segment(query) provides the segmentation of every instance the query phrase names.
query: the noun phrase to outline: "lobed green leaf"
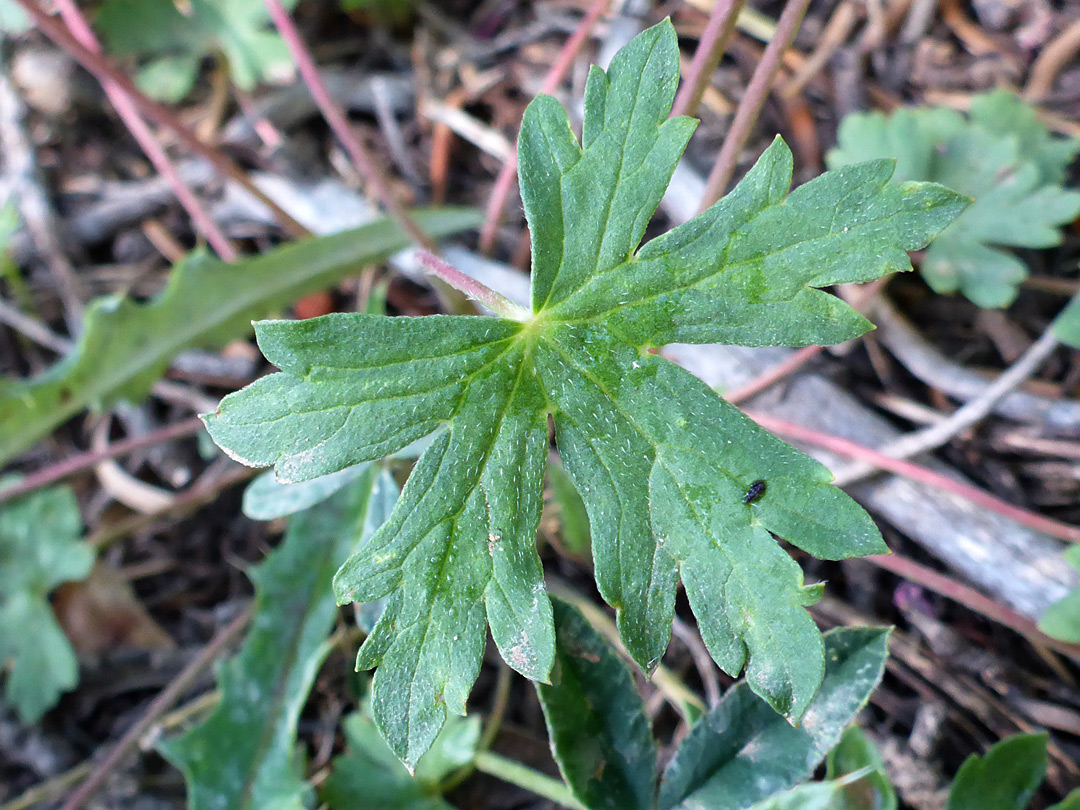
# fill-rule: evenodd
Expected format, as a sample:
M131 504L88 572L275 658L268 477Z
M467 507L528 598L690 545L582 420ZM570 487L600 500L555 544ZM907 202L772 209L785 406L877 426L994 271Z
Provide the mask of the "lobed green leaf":
M56 703L61 694L73 688L78 683L78 663L73 648L56 620L49 602L49 592L62 583L81 580L89 574L94 560L94 552L82 539L82 521L73 492L68 487L55 487L36 491L4 504L0 509L0 668L7 669L4 697L25 723L35 722Z
M413 765L432 742L448 713L461 713L480 666L487 625L509 666L544 683L555 661L555 633L536 548L550 415L567 473L586 505L599 591L614 608L624 643L646 672L655 667L667 645L680 572L712 656L733 676L745 666L750 686L794 722L804 713L823 676L822 637L804 609L820 595L772 537L773 532L816 556L833 559L887 550L870 518L830 481L827 469L766 433L692 375L647 350L669 340L807 344L852 338L869 328L862 317L818 287L871 279L909 266L905 251L920 247L961 210L966 201L937 185L888 185L890 165L881 161L827 175L789 194L792 157L781 141L774 144L734 192L701 216L635 252L693 127L686 119L668 119L678 71L678 45L670 21L642 33L615 58L608 73L594 68L588 81L582 144L577 144L561 106L542 95L527 109L519 146L522 195L533 238L533 315L522 321L462 317L390 318L342 313L299 323L257 323L259 346L280 371L223 400L205 422L215 441L244 463L273 467L285 482L312 478L391 453L423 436L431 436L393 514L365 551L352 558L334 579L338 600L364 602L385 598L385 611L358 654L358 668L375 667L373 707L376 722L399 757ZM744 495L758 481L766 482L759 498Z
M998 91L975 97L968 118L941 107L898 111L887 118L879 113L851 114L840 123L837 148L828 154L829 166L835 168L877 158L897 158L896 181L935 181L975 198L971 206L936 238L925 253L920 268L925 279L937 293L960 292L981 307L1003 307L1011 303L1028 271L1023 261L1001 247L1045 248L1061 244L1061 227L1080 215L1080 193L1062 188L1066 170L1080 148L1080 140L1053 137L1031 107L1009 92Z
M1041 733L1014 736L997 743L983 756L972 755L963 763L954 780L945 810L1024 810L1045 776L1047 764L1047 734Z

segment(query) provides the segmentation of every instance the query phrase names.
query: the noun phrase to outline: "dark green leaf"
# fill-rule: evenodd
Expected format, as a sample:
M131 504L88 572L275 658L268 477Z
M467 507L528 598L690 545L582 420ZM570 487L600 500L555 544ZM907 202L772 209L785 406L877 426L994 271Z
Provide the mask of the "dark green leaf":
M984 756L972 755L962 765L955 778L945 810L1024 810L1045 775L1047 764L1047 734L1015 735L997 743Z
M454 810L441 797L438 790L441 781L472 760L480 735L479 719L451 717L428 751L419 761L415 775L411 775L385 743L371 719L364 714L356 713L345 720L344 727L349 751L335 760L331 774L320 791L320 798L332 810Z
M951 110L936 108L898 111L888 118L878 113L848 115L840 125L837 148L828 154L829 166L837 167L877 158L894 157L898 161L894 180L933 180L975 198L975 202L930 244L920 268L928 283L939 293L960 292L981 307L1004 307L1012 301L1028 271L1020 259L999 247L1041 248L1061 244L1061 227L1080 215L1080 193L1062 189L1066 169L1080 147L1080 141L1053 137L1036 116L1035 111L1011 93L999 91L975 97L967 120Z
M678 748L662 779L659 805L661 810L703 808L743 810L808 778L867 701L881 678L887 653L888 630L872 628L834 630L826 634L826 675L798 728L779 717L743 683L728 691L720 703L699 722Z
M844 788L833 810L896 810L898 805L896 794L888 780L882 760L875 746L857 725L851 725L844 733L840 741L827 757L826 779L833 779L868 770L863 777L848 783Z
M175 267L169 284L159 296L144 304L118 295L98 299L90 305L79 342L71 354L39 376L26 380L0 379L0 464L14 456L87 407L101 409L121 399L137 400L143 397L178 352L196 346L219 345L249 333L251 319L270 313L309 292L323 288L407 245L409 240L391 220L381 220L348 232L293 243L264 255L228 265L198 253ZM462 230L476 224L476 213L466 210L417 212L417 223L433 237Z
M68 487L55 487L34 492L0 506L0 669L7 669L5 698L16 710L23 722L35 722L56 703L62 693L74 687L78 680L78 665L74 651L55 618L48 598L51 591L61 583L85 579L94 562L94 552L82 539L82 522L74 495Z
M259 81L288 79L293 73L293 64L284 41L274 32L263 0L186 0L182 9L172 0L107 0L98 9L96 21L112 53L122 56L135 56L153 60L149 66L155 77L148 80L146 69L140 76L140 86L164 100L179 101L190 91L202 58L221 52L228 58L232 81L248 91ZM186 81L179 85L166 81L166 72L181 68ZM283 5L290 10L297 0L283 0Z
M630 671L612 648L575 608L557 599L553 604L556 627L557 653L549 685L537 684L537 691L547 724L553 755L565 780L577 799L592 810L649 810L653 807L656 781L657 753L643 705Z
M319 668L328 650L327 639L337 612L330 586L334 571L357 546L363 544L374 530L372 508L387 480L373 469L314 509L292 516L282 545L251 573L257 592L252 628L239 654L224 664L219 673L222 700L208 719L160 747L164 755L186 775L189 809L262 810L266 808L303 808L311 792L303 776L303 757L297 747L297 721Z
M370 601L389 593L386 612L360 652L358 666L376 666L373 712L396 754L413 763L432 741L448 710L460 713L480 665L487 622L508 664L534 680L546 681L554 656L553 629L535 545L551 414L566 471L586 503L599 591L616 610L624 644L646 671L655 667L668 643L680 570L712 654L733 675L746 664L749 682L780 712L799 718L822 677L822 640L804 608L820 594L769 534L776 533L819 557L834 558L885 551L874 523L831 480L827 469L765 433L692 375L647 350L668 340L803 344L852 338L869 328L861 316L817 287L869 279L909 266L905 251L918 248L962 209L966 201L937 185L888 185L890 164L880 162L829 174L789 194L791 153L778 141L733 193L695 220L635 251L693 127L687 119L668 120L678 69L678 41L669 21L643 33L615 57L609 72L593 69L587 84L583 144L576 143L563 108L543 95L528 107L520 136L522 194L533 237L533 314L521 320L452 317L400 318L339 314L301 323L259 323L256 333L265 355L283 371L226 398L206 423L215 441L249 465L274 465L283 480L304 480L384 455L424 435L435 435L405 487L399 507L364 555L351 560L335 579L340 600ZM743 504L747 486L766 479L765 497Z

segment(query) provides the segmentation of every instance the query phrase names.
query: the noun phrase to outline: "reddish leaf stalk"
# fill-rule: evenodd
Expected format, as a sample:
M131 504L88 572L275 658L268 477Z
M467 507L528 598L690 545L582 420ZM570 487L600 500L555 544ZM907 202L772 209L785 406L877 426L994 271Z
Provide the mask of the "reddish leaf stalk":
M502 317L522 321L528 319L531 313L485 285L462 272L440 258L425 250L420 250L417 255L420 262L428 272L440 279L453 288L485 306Z
M748 399L767 389L777 382L800 368L818 355L823 351L823 347L814 345L802 348L796 351L782 361L746 383L725 394L724 398L730 403L735 404Z
M112 81L134 104L140 113L156 125L171 130L186 148L208 161L223 174L238 183L268 208L285 231L297 238L309 236L310 232L256 186L237 165L220 151L205 144L164 105L147 97L124 72L119 69L105 56L86 47L73 36L64 25L42 10L34 0L14 0L29 15L37 28L55 44L71 56L104 85L106 81Z
M389 185L376 167L375 163L355 132L341 107L333 100L321 78L316 63L291 17L278 0L263 0L276 28L286 43L301 76L322 114L345 149L351 161L385 208L414 242L430 249L432 243L393 195Z
M1003 605L996 602L978 591L928 567L896 554L862 557L874 565L889 571L924 588L960 604L990 620L1009 628L1029 639L1067 655L1076 660L1080 660L1080 645L1064 642L1047 635L1039 630L1035 622Z
M974 486L961 482L908 461L897 459L846 439L821 432L764 413L748 412L749 416L766 429L792 439L805 442L835 453L865 461L879 468L952 493L1036 531L1042 532L1069 542L1080 542L1080 528L1032 512L1004 501Z
M596 23L608 7L610 0L595 0L571 36L565 43L545 78L541 87L540 93L552 94L564 78ZM498 226L508 197L516 176L517 164L516 147L514 152L504 163L495 181L485 213L485 219L480 232L479 247L481 254L488 255L493 248Z
M671 114L673 116L694 115L722 57L734 28L738 15L746 0L716 0L690 65L685 79L676 96Z
M193 191L186 185L165 151L158 143L132 100L112 78L105 78L101 83L104 90L123 122L158 172L171 186L178 200L190 216L195 226L203 235L219 257L228 262L234 262L239 257L236 249L214 221ZM56 0L57 6L72 35L91 51L101 54L101 46L95 35L73 0Z
M700 210L708 208L723 196L732 178L740 153L744 147L755 124L781 65L782 58L792 43L808 7L810 0L789 0L780 17L773 35L769 42L740 102L716 161L708 178Z
M184 420L152 432L118 441L100 449L76 454L27 476L13 485L0 490L0 504L64 479L84 470L92 468L103 461L120 457L141 449L197 433L204 426L198 417Z

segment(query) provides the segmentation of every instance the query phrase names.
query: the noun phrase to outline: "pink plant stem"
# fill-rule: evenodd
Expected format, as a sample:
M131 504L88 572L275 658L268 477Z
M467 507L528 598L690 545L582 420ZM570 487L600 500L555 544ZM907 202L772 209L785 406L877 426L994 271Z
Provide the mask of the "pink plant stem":
M269 209L285 231L297 238L310 236L310 232L256 186L237 165L220 151L205 144L164 105L149 98L139 90L131 79L105 56L83 45L65 26L54 19L32 0L14 0L30 16L38 30L78 62L104 85L106 81L113 81L132 102L141 114L155 124L172 131L186 148L208 161L224 175L238 183Z
M596 23L608 7L610 0L595 0L571 36L565 43L541 85L541 93L552 94L563 80ZM485 255L491 252L505 205L516 176L517 156L515 147L514 153L508 157L502 166L494 184L485 213L485 220L481 228L479 243L480 252Z
M865 461L879 468L952 493L1036 531L1042 532L1069 542L1080 542L1080 528L1029 511L1002 500L976 487L961 482L908 461L897 459L851 441L806 427L763 413L747 412L750 417L767 430L795 440L804 442L841 455Z
M1009 628L1031 640L1058 651L1080 661L1080 645L1064 642L1044 634L1032 620L991 599L978 591L928 567L896 554L868 556L862 559L962 605L990 620Z
M676 116L694 115L714 72L719 64L731 35L734 30L737 17L744 4L744 0L716 0L688 70L686 77L675 98L671 115Z
M0 490L0 503L4 502L64 479L84 470L90 469L103 461L116 458L138 450L197 433L203 426L200 418L190 418L142 435L118 441L98 450L88 451L71 456L31 474L14 484Z
M130 98L114 80L108 79L102 81L102 87L122 120L153 165L171 186L179 202L188 213L195 225L218 255L227 262L234 262L238 257L237 251L209 214L193 191L186 185L164 150L157 141ZM88 49L101 54L101 45L73 0L56 0L56 4L64 21L75 38Z
M723 196L732 178L740 153L745 145L767 97L780 67L783 56L792 43L808 7L810 0L788 0L770 40L739 104L714 166L708 178L700 210L708 208Z
M420 262L427 271L470 298L479 302L502 317L522 321L528 319L531 313L490 288L462 272L438 257L425 250L420 250L417 255Z
M814 345L802 348L794 352L784 360L753 379L729 392L723 395L729 403L735 404L750 398L767 389L777 382L800 368L823 351L823 347Z
M290 16L278 0L263 0L275 26L286 43L300 74L324 117L344 147L351 161L385 208L414 242L425 247L431 248L432 243L397 200L348 120L344 112L332 98L321 78L315 61Z

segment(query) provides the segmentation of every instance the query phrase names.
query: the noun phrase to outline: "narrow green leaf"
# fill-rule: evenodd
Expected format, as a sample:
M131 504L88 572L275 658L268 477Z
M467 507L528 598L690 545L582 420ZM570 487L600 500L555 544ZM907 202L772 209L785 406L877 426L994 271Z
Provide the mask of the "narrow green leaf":
M362 713L356 713L345 719L344 730L348 746L348 753L335 759L331 774L319 792L321 800L332 810L454 810L439 794L440 782L473 759L479 739L481 726L477 718L451 718L417 766L415 775L411 775L383 740L371 719Z
M188 806L193 810L227 807L231 810L282 810L305 807L311 792L303 777L303 757L297 746L297 721L327 649L327 639L337 611L330 589L332 575L341 562L374 532L372 504L392 480L373 469L317 507L292 517L282 545L251 573L256 589L255 616L248 636L238 656L225 663L219 673L222 700L208 719L160 747L164 756L184 773L188 788Z
M1080 349L1080 296L1075 296L1054 322L1053 327L1056 337L1062 342L1074 348Z
M871 628L833 630L825 635L827 664L824 682L797 728L784 721L742 683L727 692L721 702L695 726L677 750L662 779L659 804L660 810L703 808L745 809L808 778L865 704L881 678L887 653L888 630Z
M830 481L828 470L765 433L690 374L647 351L648 344L667 340L812 343L850 338L869 328L860 315L816 287L871 279L908 266L905 251L919 247L963 208L965 200L937 185L888 185L889 164L879 162L830 174L789 194L791 154L778 142L734 193L695 220L635 251L693 126L684 119L667 120L677 76L678 42L669 20L641 34L616 56L608 73L594 68L587 83L583 140L579 146L558 103L542 95L528 108L520 142L522 192L533 238L533 315L522 321L451 317L405 318L347 315L257 326L260 348L282 371L226 398L206 423L214 439L233 456L252 465L273 465L283 481L317 477L393 451L422 436L434 437L413 471L398 507L367 553L350 561L335 579L339 600L386 600L386 611L359 654L358 667L381 666L374 679L374 717L396 753L411 764L426 750L448 712L461 712L480 663L486 621L507 663L533 680L546 681L554 655L551 615L534 546L551 416L567 472L586 505L600 592L616 610L624 643L644 670L654 669L669 640L675 592L680 570L713 657L733 675L746 665L750 686L793 720L801 715L823 676L821 637L803 608L819 595L769 534L773 532L821 558L840 558L886 550L871 519ZM764 480L763 497L746 500L746 491Z
M323 501L365 473L369 465L365 463L352 466L328 475L297 483L288 484L278 481L272 470L257 476L245 489L242 501L242 512L252 520L272 520L305 510Z
M957 772L945 810L1023 810L1044 778L1047 765L1047 733L1012 736L997 743L983 756L971 755Z
M15 708L22 722L35 722L56 703L62 693L73 688L78 683L78 665L74 651L55 618L47 596L59 584L86 578L93 564L94 552L82 539L82 522L74 495L68 487L55 487L34 492L0 506L0 669L7 669L4 699Z
M895 180L935 181L975 198L973 204L934 240L924 255L920 270L926 280L938 293L960 292L981 307L1003 307L1011 303L1028 271L1023 262L1000 247L1042 248L1061 244L1061 227L1080 215L1080 193L1062 188L1066 169L1080 148L1080 140L1053 137L1031 107L1009 92L998 91L975 97L967 120L951 110L938 107L899 111L887 118L878 113L848 115L840 125L837 148L828 154L828 164L833 168L877 158L898 158Z
M843 805L845 790L850 790L856 778L861 778L863 774L857 773L852 777L831 781L805 784L754 804L749 810L843 810L847 805Z
M352 231L293 243L263 255L228 265L200 253L177 265L164 292L145 304L119 295L96 299L88 309L83 331L73 352L41 375L27 380L0 379L0 464L30 446L60 424L86 408L102 409L121 399L137 400L143 397L178 352L191 347L219 345L249 333L252 318L265 315L312 291L321 289L406 246L409 240L391 220L380 220ZM433 238L473 227L478 218L470 209L418 211L417 222Z
M844 733L840 741L827 757L826 779L834 779L858 773L865 773L861 778L849 782L844 788L833 810L897 810L898 802L895 792L888 780L882 759L874 744L857 725L851 725Z
M558 650L549 685L537 684L537 691L547 724L553 755L565 780L577 799L592 810L651 810L655 797L657 753L642 701L630 671L604 638L568 603L556 600L554 606Z

